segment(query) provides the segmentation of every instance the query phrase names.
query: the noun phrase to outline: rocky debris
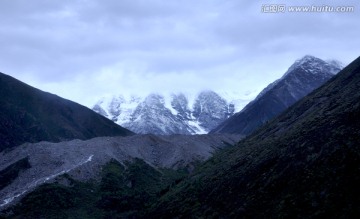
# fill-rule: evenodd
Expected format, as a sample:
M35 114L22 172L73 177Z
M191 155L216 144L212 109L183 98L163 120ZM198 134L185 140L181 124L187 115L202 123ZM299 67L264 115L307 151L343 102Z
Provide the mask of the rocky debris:
M19 160L28 156L31 168L21 171L18 177L9 185L0 191L0 208L5 207L15 201L19 197L32 190L43 183L48 182L65 173L78 180L85 181L92 179L100 179L99 174L103 165L113 159L118 160L121 164L125 161L131 161L135 158L139 158L156 168L178 168L185 167L197 161L202 161L208 159L216 150L237 142L241 137L234 135L215 135L195 135L191 136L177 135L162 136L148 135L141 135L125 137L100 137L84 141L80 140L75 140L57 143L42 142L34 144L27 143L20 146L11 151L0 153L0 171Z

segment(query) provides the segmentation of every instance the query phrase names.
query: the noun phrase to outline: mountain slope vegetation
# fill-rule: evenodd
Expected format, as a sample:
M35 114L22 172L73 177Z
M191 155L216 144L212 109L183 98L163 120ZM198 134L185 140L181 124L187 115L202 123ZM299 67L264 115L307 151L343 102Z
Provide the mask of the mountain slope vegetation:
M136 159L132 162L128 162L120 163L116 160L112 160L103 166L100 182L93 181L87 182L82 182L74 180L66 174L58 178L58 181L67 183L67 186L57 182L40 186L38 189L24 197L16 207L11 209L17 217L24 218L136 218L141 217L141 212L168 190L186 176L186 171L182 170L162 169L156 169L140 159Z
M87 139L100 136L124 136L134 134L128 130L119 126L106 118L81 105L46 92L41 91L0 72L0 151L28 142L50 141L57 142L64 140L75 139Z
M207 162L188 180L183 182L161 198L150 212L151 217L168 218L206 217L239 218L359 218L360 210L357 205L360 201L360 125L360 92L360 57L323 86L300 101L276 119L241 142L237 146L215 156Z
M189 173L154 168L140 160L130 163L122 164L116 161L111 161L104 166L100 182L81 183L66 175L59 176L54 184L46 184L25 196L18 205L3 212L5 216L16 218L65 218L201 218L359 218L360 187L360 97L360 57L325 84L295 104L279 116L234 146L223 149L193 171ZM53 207L51 203L58 204Z

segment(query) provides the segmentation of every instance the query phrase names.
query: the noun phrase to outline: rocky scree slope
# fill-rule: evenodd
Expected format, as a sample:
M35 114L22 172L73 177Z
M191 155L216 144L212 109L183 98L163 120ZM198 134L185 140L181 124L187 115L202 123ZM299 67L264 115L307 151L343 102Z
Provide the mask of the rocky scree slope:
M28 142L50 141L55 142L72 139L88 139L101 136L123 136L132 135L132 132L115 124L110 120L81 105L46 92L41 91L26 84L7 75L0 73L0 151Z
M32 144L28 143L20 146L8 152L4 152L0 153L0 178L2 182L0 189L0 207L6 207L21 196L46 182L50 182L60 175L67 174L75 180L86 181L97 179L101 177L101 171L103 166L112 160L123 164L125 161L132 162L135 158L142 160L153 168L167 168L174 169L185 168L189 170L193 169L193 164L208 159L217 150L236 143L240 137L233 135L196 135L192 136L174 135L165 136L143 135L136 135L127 137L100 137L84 141L80 140L75 140L57 143L43 142Z
M296 61L288 70L283 77L270 84L251 102L242 110L235 114L211 131L210 133L233 133L240 134L245 136L250 134L259 127L278 115L284 111L300 99L319 87L341 70L341 65L334 61L326 62L318 58L311 56L306 56L301 59Z

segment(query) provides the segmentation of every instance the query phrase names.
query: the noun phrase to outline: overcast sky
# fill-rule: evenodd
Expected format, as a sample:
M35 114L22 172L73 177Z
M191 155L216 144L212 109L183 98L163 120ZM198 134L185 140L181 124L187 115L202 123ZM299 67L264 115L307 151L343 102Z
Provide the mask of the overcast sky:
M236 91L244 95L259 91L271 82L280 77L294 61L308 54L324 59L336 59L347 64L360 55L360 5L358 0L318 0L314 1L302 0L121 0L63 0L59 1L41 0L0 0L0 71L41 89L89 106L102 96L108 94L142 94L152 92L197 92L204 89L212 89L218 91ZM286 7L293 6L323 5L332 6L354 6L354 12L340 13L323 12L303 13L265 13L261 12L263 4L286 4Z

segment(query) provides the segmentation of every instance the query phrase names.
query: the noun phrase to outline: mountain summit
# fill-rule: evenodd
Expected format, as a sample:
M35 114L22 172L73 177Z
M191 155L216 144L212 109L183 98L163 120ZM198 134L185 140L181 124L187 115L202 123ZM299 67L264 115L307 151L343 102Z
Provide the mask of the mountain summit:
M307 55L301 59L297 60L282 77L269 85L251 102L241 111L235 114L211 131L211 133L234 133L243 135L247 135L288 108L300 99L319 87L341 70L340 62L332 61L327 62L313 56Z
M200 92L194 97L180 93L168 95L152 94L142 98L141 97L133 96L126 98L123 96L115 96L111 98L105 98L94 105L93 110L98 113L129 129L135 133L144 134L158 134L162 135L177 134L205 134L234 114L235 110L244 106L244 104L250 101L237 97L240 95L227 95L226 100L220 94L210 90Z

